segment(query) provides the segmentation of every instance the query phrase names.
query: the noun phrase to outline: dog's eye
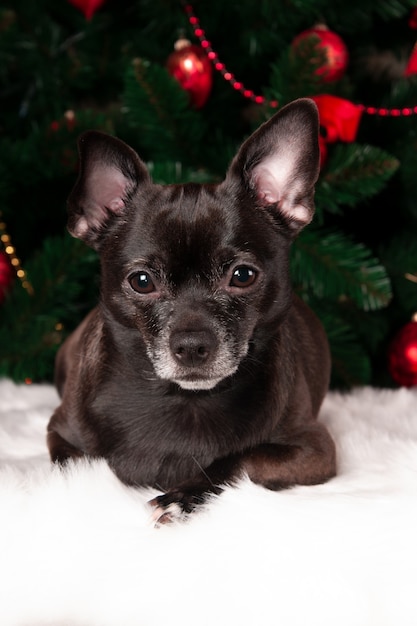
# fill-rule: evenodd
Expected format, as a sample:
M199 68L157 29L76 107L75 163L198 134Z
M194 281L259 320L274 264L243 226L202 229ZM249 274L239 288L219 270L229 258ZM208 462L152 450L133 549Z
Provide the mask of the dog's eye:
M230 286L235 287L242 288L246 288L250 286L255 282L257 275L255 270L247 266L242 265L237 267L234 269L230 283Z
M129 278L129 282L133 290L141 294L147 294L152 293L156 289L154 284L150 276L147 272L144 271L136 273Z

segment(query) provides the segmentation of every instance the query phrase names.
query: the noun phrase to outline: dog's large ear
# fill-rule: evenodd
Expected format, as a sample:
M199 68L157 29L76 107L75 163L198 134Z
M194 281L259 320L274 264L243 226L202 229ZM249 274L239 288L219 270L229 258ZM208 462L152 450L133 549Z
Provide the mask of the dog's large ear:
M314 186L319 174L319 121L317 108L312 100L303 98L286 105L249 137L240 149L230 167L226 181L240 179L249 191L255 194L257 203L270 208L278 213L283 220L289 225L294 234L311 221L314 213Z
M150 179L149 174L144 164L133 150L119 139L98 131L88 131L79 138L78 146L79 150L79 176L76 184L68 199L68 211L69 215L68 230L72 235L85 241L95 248L105 227L114 215L123 216L126 207L126 203L135 191L139 183Z

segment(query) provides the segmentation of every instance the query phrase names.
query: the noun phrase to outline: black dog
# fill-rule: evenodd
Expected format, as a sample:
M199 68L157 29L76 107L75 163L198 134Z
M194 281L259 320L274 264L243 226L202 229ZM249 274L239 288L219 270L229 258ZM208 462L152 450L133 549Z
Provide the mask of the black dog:
M132 149L117 139L91 130L80 138L80 177L69 199L69 231L99 251L102 269L100 304L67 340L58 354L56 380L63 401L48 424L48 444L52 460L60 463L79 456L104 457L119 478L128 485L153 486L166 493L152 500L156 519L167 521L177 512L190 512L211 493L220 493L223 485L244 475L274 491L297 484L309 485L324 482L335 474L335 447L326 429L315 419L328 385L330 362L327 339L315 315L291 291L288 266L290 244L301 228L312 220L314 187L319 172L318 117L314 102L303 98L283 108L245 142L234 159L223 183L216 185L154 185L145 166Z

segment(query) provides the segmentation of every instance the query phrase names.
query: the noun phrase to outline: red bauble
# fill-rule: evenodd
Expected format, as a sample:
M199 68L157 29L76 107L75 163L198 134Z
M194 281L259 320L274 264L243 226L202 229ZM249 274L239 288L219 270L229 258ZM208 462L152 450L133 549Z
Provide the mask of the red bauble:
M320 168L322 168L326 165L328 154L328 145L325 138L320 134L319 137L320 162Z
M0 303L2 303L6 295L6 293L9 289L14 281L15 273L8 256L4 251L0 251Z
M211 63L203 51L199 46L190 44L189 40L181 39L175 45L175 51L170 54L167 61L167 67L168 71L179 83L184 90L188 92L191 102L196 109L201 108L207 100L211 91L212 85L212 67Z
M327 157L327 145L338 141L351 142L355 141L363 110L359 105L356 105L347 100L332 95L324 94L311 97L317 104L319 113L321 133L320 138L321 168L325 164Z
M353 104L348 100L327 94L321 94L312 97L318 108L320 121L320 125L325 132L325 138L328 143L333 143L337 141L350 142L354 142L356 139L358 128L362 117L363 109L360 105Z
M407 64L404 74L406 77L417 74L417 44L415 44L412 51Z
M306 30L296 36L291 45L292 51L296 54L303 54L303 49L305 40L312 37L317 41L317 46L320 51L324 51L326 59L323 65L316 70L316 73L323 82L332 82L340 79L345 74L349 59L349 54L346 45L340 36L330 30L325 25L319 24L311 28Z
M409 19L409 24L410 28L415 29L417 29L417 7L415 7L412 11L412 12Z
M91 19L96 11L100 8L102 4L104 4L105 0L70 0L68 1L76 7L76 8L80 9L85 16L87 20Z
M388 356L389 370L392 377L399 385L409 387L417 385L417 314L414 320L405 325L397 334L394 338L390 346Z

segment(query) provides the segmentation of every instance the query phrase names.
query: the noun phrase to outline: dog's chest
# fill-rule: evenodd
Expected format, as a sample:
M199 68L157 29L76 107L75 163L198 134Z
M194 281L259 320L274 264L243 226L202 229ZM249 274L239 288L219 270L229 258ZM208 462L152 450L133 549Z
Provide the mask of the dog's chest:
M151 389L109 389L101 394L95 403L94 413L100 425L100 447L106 449L106 455L117 474L124 482L141 485L168 485L177 483L199 473L202 467L208 467L215 459L228 456L258 443L266 433L266 420L244 401L239 402L233 394L214 394L178 393L173 385L167 387L164 394L151 393Z

